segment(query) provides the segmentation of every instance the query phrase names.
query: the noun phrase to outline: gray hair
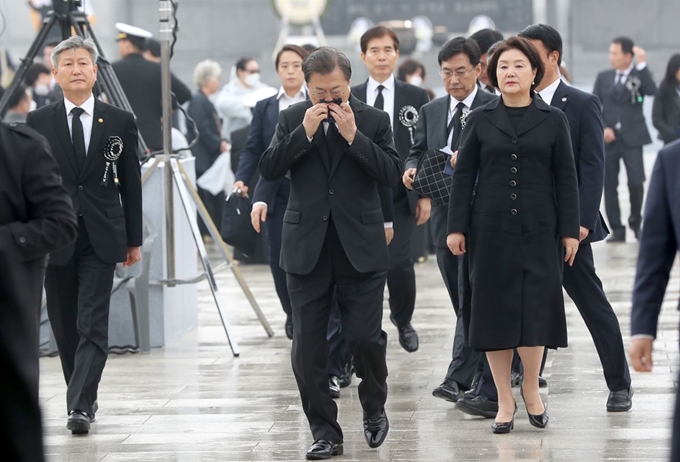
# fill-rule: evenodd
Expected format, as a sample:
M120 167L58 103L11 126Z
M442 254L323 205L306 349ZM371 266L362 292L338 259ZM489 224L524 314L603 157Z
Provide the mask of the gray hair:
M311 75L315 73L325 75L332 73L336 68L340 68L347 80L351 80L352 71L350 61L345 54L334 48L330 47L320 47L308 55L303 62L303 69L305 81L309 82Z
M97 64L99 54L95 42L91 39L84 39L79 36L73 36L59 43L53 50L51 54L51 60L52 66L56 68L58 64L58 57L62 52L82 48L88 51L92 59L93 64Z
M193 77L194 82L199 89L205 86L206 83L212 78L216 78L222 74L222 69L220 65L215 61L209 60L204 60L196 65L194 70Z

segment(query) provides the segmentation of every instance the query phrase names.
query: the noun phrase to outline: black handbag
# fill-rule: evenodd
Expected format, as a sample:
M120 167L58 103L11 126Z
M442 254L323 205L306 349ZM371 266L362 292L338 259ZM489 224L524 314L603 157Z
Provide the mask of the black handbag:
M442 205L448 204L450 196L450 192L452 181L452 176L445 173L446 163L450 161L451 156L441 151L432 149L425 152L419 160L413 182L413 189L422 195L431 199Z
M221 235L225 243L231 245L240 251L246 256L252 256L255 252L258 234L252 226L250 214L251 210L251 201L249 197L241 197L241 195L232 193L227 199L224 204L222 216L221 230Z

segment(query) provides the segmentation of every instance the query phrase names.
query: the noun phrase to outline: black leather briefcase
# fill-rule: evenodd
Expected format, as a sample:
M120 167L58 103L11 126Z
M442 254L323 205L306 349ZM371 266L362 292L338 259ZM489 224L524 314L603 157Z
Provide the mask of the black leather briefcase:
M231 194L225 202L222 215L221 232L221 236L226 243L233 246L247 256L252 256L255 252L258 234L252 226L250 214L251 210L251 201L249 197L242 197L238 194Z

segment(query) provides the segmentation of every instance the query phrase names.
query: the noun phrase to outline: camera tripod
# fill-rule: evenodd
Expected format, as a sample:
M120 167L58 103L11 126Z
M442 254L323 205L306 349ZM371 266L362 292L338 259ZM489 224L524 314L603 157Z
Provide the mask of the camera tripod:
M202 277L187 281L175 280L174 235L174 210L172 202L174 187L178 190L184 213L190 225L195 244L231 349L234 356L239 356L239 349L232 333L226 310L223 305L203 240L191 210L190 201L193 201L212 238L219 246L221 253L234 275L251 306L269 337L275 335L243 277L238 266L234 265L233 257L221 238L220 234L199 197L189 177L171 148L171 136L169 52L169 40L172 30L170 23L172 9L168 0L161 0L161 29L163 81L163 113L164 150L162 155L153 156L153 161L141 181L146 181L161 162L166 161L166 190L165 219L166 235L168 240L166 248L168 265L167 269L168 279L159 282L172 287L178 285L198 282ZM107 60L85 13L78 10L81 0L53 0L53 9L45 16L40 31L22 61L11 84L0 100L0 119L6 113L9 100L12 94L24 79L28 69L41 51L52 28L56 26L60 28L63 41L72 36L72 32L84 38L92 39L99 53L98 68L97 90L106 95L110 103L129 112L134 113L109 61ZM139 133L139 140L141 152L147 152L146 144Z

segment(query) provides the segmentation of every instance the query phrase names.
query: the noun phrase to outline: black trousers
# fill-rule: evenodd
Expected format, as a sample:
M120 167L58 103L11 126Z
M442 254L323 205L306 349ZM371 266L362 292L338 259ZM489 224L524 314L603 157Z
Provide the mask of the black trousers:
M680 388L676 387L676 398L674 414L672 433L672 437L671 456L670 461L673 462L680 460ZM680 374L678 379L680 382Z
M206 208L208 213L218 229L221 225L222 221L222 212L226 198L226 194L222 192L216 195L213 195L208 191L198 187L197 191L200 198ZM200 232L202 236L209 236L208 229L199 215L197 218Z
M264 224L266 230L267 236L269 255L269 265L274 281L275 289L284 311L288 316L292 315L291 303L288 291L285 271L280 266L281 244L283 223L283 219L288 201L287 197L277 195L275 198L275 205L272 213L268 213L267 220Z
M643 201L645 174L644 170L642 146L631 147L618 140L605 146L605 174L604 193L606 214L613 233L622 233L625 229L621 221L621 215L618 194L618 181L621 159L623 159L628 179L628 185L630 201L630 214L628 222L631 229L639 229L642 220L641 211Z
M381 330L383 294L386 277L386 272L360 273L352 266L340 242L335 227L331 220L317 265L309 274L303 275L288 274L288 285L293 313L294 333L292 349L292 366L301 396L302 406L310 425L314 440L324 439L339 443L343 441L342 431L337 421L337 405L329 395L328 380L328 352L327 331L333 296L335 290L341 315L342 332L349 344L357 377L363 379L358 387L360 403L365 412L372 414L383 410L387 396L387 375L386 356L387 334Z
M20 253L3 252L10 249L1 249L0 254L0 332L0 370L2 374L0 381L0 449L3 459L15 462L40 462L44 461L41 416L38 393L39 383L39 360L38 356L40 307L42 290L42 274L44 274L44 258L23 263ZM19 298L11 293L16 291L24 292ZM18 302L17 298L27 303Z
M92 405L97 398L98 385L108 356L108 328L110 295L113 283L115 265L102 262L95 253L82 218L79 221L79 234L73 256L65 266L47 266L45 284L48 314L59 352L62 368L67 386L67 411L78 410L93 415Z
M436 247L436 254L438 266L451 300L457 318L452 353L452 360L448 367L445 380L453 380L464 387L469 389L480 366L483 354L466 345L464 327L462 316L463 312L461 308L463 278L465 271L463 267L463 260L452 254L448 248Z
M342 333L342 323L340 309L336 298L334 298L332 304L327 333L327 339L329 346L329 376L339 376L343 374L350 363L351 363L352 357L348 343Z
M415 217L411 214L407 202L401 211L395 202L394 231L394 237L388 248L390 260L390 268L387 274L387 285L389 292L389 303L391 314L399 327L410 323L414 312L416 295L416 278L412 253L412 243L415 227Z

